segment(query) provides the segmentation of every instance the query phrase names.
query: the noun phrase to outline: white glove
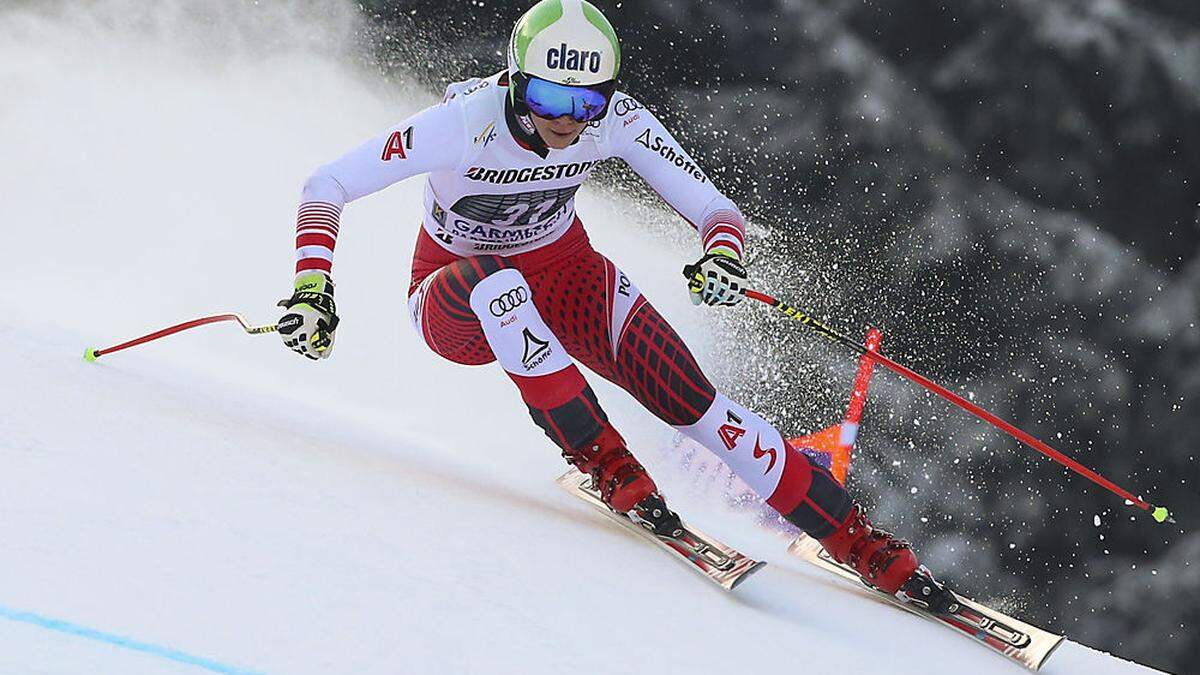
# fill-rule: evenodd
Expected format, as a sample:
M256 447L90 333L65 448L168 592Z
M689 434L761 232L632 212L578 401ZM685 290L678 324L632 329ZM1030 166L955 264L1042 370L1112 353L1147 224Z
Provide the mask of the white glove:
M723 305L735 305L743 299L743 293L747 285L748 280L745 268L741 261L731 255L724 253L707 253L697 262L684 268L684 275L688 280L688 286L693 304L698 305L702 303L710 306Z
M324 273L319 271L301 275L296 278L294 294L289 298L277 303L288 310L278 321L277 326L285 346L310 359L326 358L331 354L336 330L339 322L333 297L334 287L332 280Z

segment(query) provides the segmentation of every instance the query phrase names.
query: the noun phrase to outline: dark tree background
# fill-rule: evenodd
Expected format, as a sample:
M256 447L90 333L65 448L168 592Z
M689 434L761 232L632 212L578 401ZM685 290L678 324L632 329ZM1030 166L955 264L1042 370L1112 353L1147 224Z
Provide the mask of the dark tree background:
M1192 0L904 0L792 0L599 2L624 41L623 87L656 111L765 233L753 242L753 277L850 332L882 327L886 353L936 378L1155 502L1173 506L1179 526L1159 525L1114 497L887 373L877 378L851 483L882 521L916 540L929 563L973 596L1000 604L1076 639L1161 668L1187 673L1200 658L1200 537L1197 533L1200 431L1200 5ZM501 70L506 36L527 2L365 2L376 59L389 74L440 89L449 81ZM762 312L741 311L723 325L750 345L718 375L723 385L795 433L819 426L841 407L854 361ZM619 186L638 182L616 166L605 177ZM788 374L780 378L776 359L788 360Z

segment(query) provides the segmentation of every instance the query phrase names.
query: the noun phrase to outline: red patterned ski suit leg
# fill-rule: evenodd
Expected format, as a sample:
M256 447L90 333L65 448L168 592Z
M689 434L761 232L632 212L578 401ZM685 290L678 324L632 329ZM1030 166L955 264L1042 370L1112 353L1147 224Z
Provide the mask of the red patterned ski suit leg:
M543 248L509 257L489 256L458 258L421 232L414 257L410 305L417 327L431 349L448 360L465 365L481 365L496 359L469 297L477 283L501 270L516 269L527 282L537 311L570 356L604 378L624 388L655 416L691 435L711 417L735 404L715 390L678 334L613 263L593 249L578 219L565 236ZM819 538L833 532L848 516L851 501L843 488L825 470L781 441L782 437L759 418L738 405L737 419L753 417L770 430L777 450L787 455L780 476L759 493L793 522ZM543 378L529 378L509 371L535 421L557 445L565 449L590 439L608 419L577 368L570 366ZM707 434L697 439L723 457L728 453L718 434Z

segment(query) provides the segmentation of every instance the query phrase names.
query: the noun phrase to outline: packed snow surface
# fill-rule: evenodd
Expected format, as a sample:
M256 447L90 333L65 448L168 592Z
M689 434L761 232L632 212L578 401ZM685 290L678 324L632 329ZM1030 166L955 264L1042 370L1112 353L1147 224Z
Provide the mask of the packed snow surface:
M197 315L234 309L261 323L278 317L273 302L290 291L293 215L301 182L312 167L434 99L434 93L398 89L349 65L345 46L354 42L354 13L340 5L200 11L164 3L148 16L142 3L99 2L88 5L32 3L0 10L0 137L7 285L0 299L0 511L0 673L565 673L604 672L1015 673L1019 668L950 632L879 604L785 554L785 542L720 504L685 491L677 468L648 452L647 463L688 519L771 564L734 593L723 592L556 488L553 480L566 466L528 419L514 389L497 367L463 368L438 360L417 340L404 312L409 257L420 211L420 182L402 184L346 210L335 269L342 323L333 359L314 364L285 350L274 336L248 337L230 324L208 327L86 364L81 352ZM604 193L583 191L579 206L598 248L616 259L710 364L724 353L704 332L705 313L688 304L677 270L695 252L667 231L687 226ZM664 429L619 391L597 384L600 396L635 447L664 447ZM1042 671L1051 674L1152 672L1075 644L1065 644Z

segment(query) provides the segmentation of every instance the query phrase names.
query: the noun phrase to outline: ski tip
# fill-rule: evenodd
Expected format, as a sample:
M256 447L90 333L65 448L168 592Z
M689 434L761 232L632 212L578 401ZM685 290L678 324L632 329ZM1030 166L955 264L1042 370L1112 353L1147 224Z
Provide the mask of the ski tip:
M1160 506L1154 508L1151 515L1157 522L1162 523L1166 522L1170 523L1174 523L1176 522L1169 512L1167 508Z
M88 362L95 362L99 356L96 352L96 349L90 347L85 349L84 360Z
M756 561L743 573L735 579L732 582L729 588L731 591L735 589L740 585L750 576L761 569L766 566L766 562L762 561Z

